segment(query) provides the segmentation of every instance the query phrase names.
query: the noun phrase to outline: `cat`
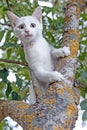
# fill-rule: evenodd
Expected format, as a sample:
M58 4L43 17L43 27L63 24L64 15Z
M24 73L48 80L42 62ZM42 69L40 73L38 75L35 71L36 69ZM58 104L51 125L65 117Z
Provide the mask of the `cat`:
M30 88L30 103L33 104L36 102L36 98L35 93L33 88L34 86L38 88L44 94L45 94L48 87L50 83L52 83L56 81L61 81L65 79L61 73L54 70L55 68L55 62L58 57L62 57L70 55L70 52L69 47L65 47L57 49L49 45L47 41L44 38L42 34L43 27L42 22L42 9L39 7L37 7L31 16L29 16L19 17L12 12L10 11L7 12L8 18L9 18L14 31L15 36L22 42L24 48L25 58L28 64L30 71L32 81L32 85Z

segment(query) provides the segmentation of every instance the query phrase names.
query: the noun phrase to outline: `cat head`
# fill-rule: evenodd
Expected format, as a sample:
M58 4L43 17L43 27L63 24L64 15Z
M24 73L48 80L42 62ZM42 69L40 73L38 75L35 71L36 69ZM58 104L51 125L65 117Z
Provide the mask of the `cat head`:
M21 17L16 16L15 14L10 11L7 12L7 14L9 18L14 31L15 36L24 43L29 42L27 43L32 42L33 42L39 37L42 35L42 11L40 7L37 7L31 16L27 16Z

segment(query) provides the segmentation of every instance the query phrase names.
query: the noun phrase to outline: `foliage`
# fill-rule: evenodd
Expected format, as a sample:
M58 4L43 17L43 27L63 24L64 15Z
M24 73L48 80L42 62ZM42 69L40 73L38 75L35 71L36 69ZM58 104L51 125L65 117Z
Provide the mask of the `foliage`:
M76 75L76 80L78 84L82 91L81 90L81 94L85 99L85 96L87 92L87 21L86 23L87 19L87 14L83 12L81 13L80 22L80 49L79 60L78 67Z
M80 36L81 34L80 41L80 51L79 60L78 67L76 75L76 81L78 85L81 89L81 96L83 96L84 100L82 101L80 105L82 109L83 111L84 109L84 112L82 116L83 121L84 120L87 120L87 101L86 97L87 91L87 14L83 12L81 13L80 22Z
M20 42L16 39L14 35L8 19L6 13L9 7L8 6L7 2L5 0L1 0L3 1L0 1L0 49L2 53L2 54L0 57L7 60L6 62L2 62L0 58L0 97L1 99L10 100L24 100L26 101L28 94L28 87L30 84L30 78L27 66L23 65L19 65L11 63L8 63L9 60L22 62L25 63L25 58L22 46ZM61 2L60 3L59 7L61 7L62 8L57 8L54 6L53 8L44 6L43 11L43 27L44 25L43 34L45 38L46 38L49 43L56 47L59 47L62 41L62 36L64 21L63 8L65 4L66 3ZM80 41L80 49L79 62L77 71L76 76L76 81L82 88L82 96L84 96L84 98L87 91L87 46L87 22L86 24L87 18L87 14L83 13L81 13L80 26L80 32L81 36ZM30 0L10 0L9 2L10 8L16 15L21 16L27 15L31 15L33 11L38 5L38 1L33 0L35 1L32 3L28 1ZM10 71L14 73L15 73L16 80L14 81L13 82L8 80L8 76L10 72ZM84 107L84 102L83 105Z
M82 101L80 105L81 105L82 110L85 110L82 117L83 120L87 120L87 99L86 99Z

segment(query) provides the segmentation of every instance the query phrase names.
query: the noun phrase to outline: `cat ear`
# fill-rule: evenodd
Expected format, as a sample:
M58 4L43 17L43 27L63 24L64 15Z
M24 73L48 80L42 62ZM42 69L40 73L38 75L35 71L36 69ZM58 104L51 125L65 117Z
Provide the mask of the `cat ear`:
M7 14L13 28L14 27L15 27L16 22L19 18L19 17L15 15L15 14L10 11L7 11Z
M42 22L42 11L40 7L37 7L33 13L32 16L36 17L39 21L40 22Z

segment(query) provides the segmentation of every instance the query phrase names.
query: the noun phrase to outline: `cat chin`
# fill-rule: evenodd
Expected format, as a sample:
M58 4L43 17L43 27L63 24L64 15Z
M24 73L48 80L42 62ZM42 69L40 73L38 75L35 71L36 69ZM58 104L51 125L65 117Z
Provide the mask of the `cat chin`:
M29 34L25 35L25 38L28 38L32 37L32 34Z
M22 38L24 39L19 39L23 42L26 43L30 43L34 41L34 38L31 36L27 36L27 37Z

